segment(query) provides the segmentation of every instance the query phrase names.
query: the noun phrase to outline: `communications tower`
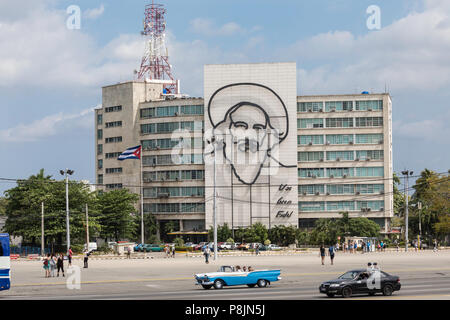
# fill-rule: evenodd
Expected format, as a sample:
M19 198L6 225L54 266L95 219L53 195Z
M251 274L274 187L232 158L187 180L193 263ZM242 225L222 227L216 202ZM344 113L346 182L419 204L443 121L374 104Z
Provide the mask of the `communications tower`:
M144 29L141 32L145 39L145 51L141 63L139 72L136 71L138 79L143 80L160 83L164 83L164 93L175 94L179 94L179 81L174 78L172 74L171 66L169 62L168 50L165 43L165 33L166 23L165 18L166 10L162 4L155 4L152 0L152 4L145 5Z

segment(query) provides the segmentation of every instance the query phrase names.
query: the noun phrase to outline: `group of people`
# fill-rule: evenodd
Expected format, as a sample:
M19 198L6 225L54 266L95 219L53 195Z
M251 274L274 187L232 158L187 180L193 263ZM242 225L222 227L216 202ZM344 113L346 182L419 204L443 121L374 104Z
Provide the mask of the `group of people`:
M55 277L55 269L56 271L57 269L57 274L56 276L59 277L60 270L62 272L62 276L65 277L64 270L64 256L62 253L56 254L58 255L48 253L47 256L44 257L43 262L43 267L45 271L45 277L47 278L51 277Z
M248 266L248 268L245 266L242 267L242 270L241 268L238 264L235 268L235 271L238 272L242 271L243 272L250 272L255 270L250 266Z
M330 256L331 264L332 265L333 265L336 249L337 248L333 245L330 245L328 249L328 255ZM326 250L323 244L320 246L319 255L321 257L321 261L322 265L324 265L326 253Z
M171 258L169 257L175 258L175 246L171 246L167 245L164 247L164 251L166 255L166 258Z

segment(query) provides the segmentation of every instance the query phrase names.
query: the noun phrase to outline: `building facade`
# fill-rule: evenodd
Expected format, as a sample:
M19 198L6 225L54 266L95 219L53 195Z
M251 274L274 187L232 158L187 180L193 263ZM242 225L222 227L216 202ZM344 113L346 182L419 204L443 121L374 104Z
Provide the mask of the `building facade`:
M225 223L234 228L248 226L258 221L270 227L279 224L311 227L317 218L340 217L339 212L347 211L351 217L368 217L380 224L385 232L389 231L389 222L393 214L392 177L392 104L389 94L379 94L296 96L296 63L274 63L270 64L217 65L205 66L204 91L205 99L164 95L162 85L150 82L132 81L104 87L102 105L95 113L96 133L96 180L98 188L104 192L124 187L139 195L142 181L145 214L153 214L161 224L174 220L182 232L205 231L213 224L214 201L219 225ZM140 160L116 160L122 151L142 144L142 175Z

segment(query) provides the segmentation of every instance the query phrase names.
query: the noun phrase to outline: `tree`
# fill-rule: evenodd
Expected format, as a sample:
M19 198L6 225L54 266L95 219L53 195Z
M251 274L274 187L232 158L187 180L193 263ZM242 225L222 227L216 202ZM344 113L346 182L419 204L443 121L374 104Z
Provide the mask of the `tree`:
M228 239L232 237L232 232L227 223L223 224L225 225L218 225L217 228L217 241L220 242L227 242L227 238ZM214 239L214 228L212 225L208 233L208 237L212 242Z
M66 236L66 203L65 182L52 179L51 176L45 175L44 170L42 168L37 175L30 176L27 180L19 181L16 187L10 189L5 191L6 201L6 214L7 218L4 230L14 236L22 236L25 243L30 243L35 246L37 241L41 239L41 203L44 202L44 234L46 243L56 243L61 246ZM70 180L69 185L69 214L71 241L73 243L85 243L85 209L86 203L92 209L89 224L91 233L96 233L99 229L99 225L95 216L95 194L91 193L87 185Z
M145 213L143 218L144 222L144 237L147 243L158 243L157 234L159 227L158 223L154 215L150 213ZM137 214L134 216L136 228L133 234L133 238L140 243L141 241L141 214Z
M269 232L269 238L273 244L274 243L275 243L282 246L287 246L291 244L295 243L297 229L293 226L290 226L279 225L272 227Z
M98 203L99 221L102 227L101 230L101 236L104 238L112 238L116 241L126 238L132 238L138 226L136 224L136 209L134 205L139 199L138 195L130 192L128 189L120 189L102 193L98 195Z

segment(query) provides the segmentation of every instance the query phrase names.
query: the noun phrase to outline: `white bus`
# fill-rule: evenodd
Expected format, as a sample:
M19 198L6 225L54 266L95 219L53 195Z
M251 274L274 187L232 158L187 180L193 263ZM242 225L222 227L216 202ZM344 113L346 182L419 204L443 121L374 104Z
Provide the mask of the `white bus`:
M10 248L9 235L4 233L0 233L0 291L10 289Z

